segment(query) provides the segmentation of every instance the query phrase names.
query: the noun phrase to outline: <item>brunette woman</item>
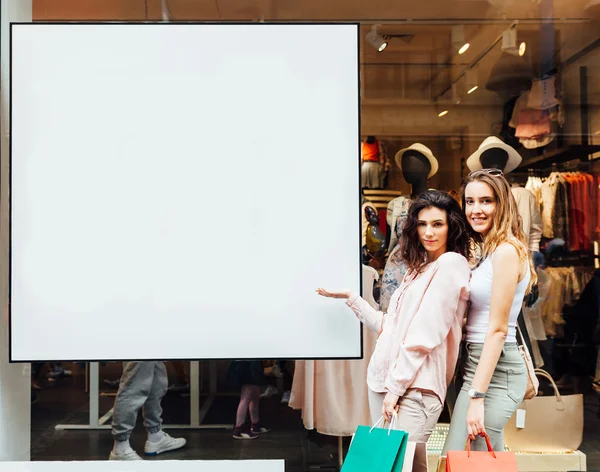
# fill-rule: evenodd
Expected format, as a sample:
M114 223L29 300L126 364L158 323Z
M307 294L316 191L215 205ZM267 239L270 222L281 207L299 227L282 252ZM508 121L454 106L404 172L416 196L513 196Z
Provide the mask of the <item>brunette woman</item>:
M409 440L417 442L413 470L423 472L427 470L426 443L442 411L448 385L455 370L462 333L462 322L469 296L470 267L467 258L469 254L469 236L468 225L458 202L445 192L431 190L423 193L411 204L403 230L400 252L409 270L399 288L394 292L386 313L377 311L358 295L349 291L331 292L321 289L316 290L322 296L345 299L362 323L379 334L375 350L370 360L367 379L372 423L377 422L383 415L388 421L397 414L396 427L409 433Z

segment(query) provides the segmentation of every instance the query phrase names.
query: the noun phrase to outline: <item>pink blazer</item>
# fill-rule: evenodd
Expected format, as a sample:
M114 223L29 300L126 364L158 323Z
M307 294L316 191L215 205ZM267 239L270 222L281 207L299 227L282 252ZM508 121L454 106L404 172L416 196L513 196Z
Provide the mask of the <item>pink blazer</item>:
M469 297L470 268L466 259L457 253L447 252L432 263L416 278L407 275L391 298L387 313L378 312L357 294L352 294L347 303L362 323L380 334L368 367L367 384L372 391L379 392L389 391L401 397L409 387L433 391L443 403L457 363L462 334L462 323Z

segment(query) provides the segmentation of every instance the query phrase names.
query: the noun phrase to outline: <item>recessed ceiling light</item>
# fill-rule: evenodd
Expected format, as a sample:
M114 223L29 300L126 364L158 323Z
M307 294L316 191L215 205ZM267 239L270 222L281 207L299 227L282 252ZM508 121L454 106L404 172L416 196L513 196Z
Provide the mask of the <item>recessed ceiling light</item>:
M448 110L445 110L441 111L438 115L438 117L442 117L448 114Z
M470 94L477 90L478 88L478 86L476 85L470 89L467 93Z
M470 45L470 43L466 43L459 49L458 54L462 55L463 54L469 49Z

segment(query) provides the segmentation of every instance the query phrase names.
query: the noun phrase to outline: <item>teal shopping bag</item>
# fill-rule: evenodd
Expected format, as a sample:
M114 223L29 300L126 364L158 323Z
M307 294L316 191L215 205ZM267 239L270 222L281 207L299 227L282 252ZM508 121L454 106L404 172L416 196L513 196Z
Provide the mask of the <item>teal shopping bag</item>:
M373 427L363 426L358 426L340 472L402 472L408 440L408 433L393 429L393 421L389 428L376 427L382 422L383 416Z

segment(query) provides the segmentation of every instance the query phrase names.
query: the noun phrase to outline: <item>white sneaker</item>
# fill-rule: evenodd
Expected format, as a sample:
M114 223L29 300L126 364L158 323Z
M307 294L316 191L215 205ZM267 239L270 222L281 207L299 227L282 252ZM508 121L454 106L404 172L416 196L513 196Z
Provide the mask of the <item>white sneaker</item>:
M175 450L184 447L186 443L186 439L182 438L174 438L169 435L163 431L163 437L159 442L154 442L146 441L145 446L145 455L157 455L166 452Z
M277 389L273 386L272 385L268 385L265 390L260 396L260 398L269 398L272 396L277 394L278 393Z
M130 449L124 452L118 453L111 451L109 458L109 460L131 461L132 460L143 460L134 450L130 448Z

